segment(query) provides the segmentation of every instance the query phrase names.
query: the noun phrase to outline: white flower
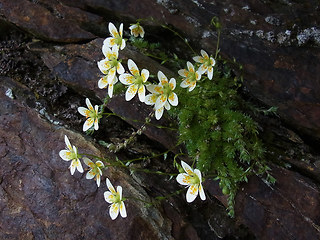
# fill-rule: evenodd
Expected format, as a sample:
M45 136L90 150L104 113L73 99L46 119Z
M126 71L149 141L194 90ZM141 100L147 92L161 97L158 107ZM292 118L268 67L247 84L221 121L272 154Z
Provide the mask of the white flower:
M135 36L133 37L138 37L140 35L141 38L145 38L144 37L145 32L142 26L138 23L134 24L132 24L129 28L131 31L131 35Z
M119 33L118 31L114 25L114 24L110 22L108 27L109 29L109 31L112 36L105 39L103 44L111 48L111 47L116 46L122 50L125 48L126 44L124 39L123 38L123 23L121 23L119 29Z
M193 60L196 62L201 63L200 68L199 66L198 72L201 74L207 73L208 78L211 80L213 76L213 66L214 66L216 62L215 62L214 58L213 58L207 54L204 50L201 50L201 55L203 56L197 56L193 57Z
M183 82L181 82L180 86L183 88L189 88L189 91L191 91L195 88L196 84L197 81L201 79L201 73L200 73L197 71L195 71L193 64L188 61L187 64L187 66L188 70L184 69L180 69L178 72L179 75L183 77L184 77Z
M72 161L69 168L71 173L71 175L73 175L76 169L81 173L83 173L83 169L81 163L79 159L80 155L78 155L76 147L71 145L69 140L67 136L65 134L65 142L67 149L68 150L61 150L59 153L59 155L63 160L68 161L72 160Z
M167 77L160 71L158 73L159 84L157 85L148 85L147 88L151 93L152 94L147 95L145 101L146 104L151 105L155 105L155 111L156 111L155 115L157 120L159 120L162 116L164 108L165 108L170 111L170 103L173 107L178 105L178 96L172 91L175 89L176 85L176 80L172 77L168 83L168 81Z
M178 174L177 179L176 177L177 182L188 187L189 187L186 195L186 199L189 203L194 201L198 194L199 192L200 194L200 198L205 201L206 197L202 186L202 179L200 170L196 169L193 170L190 166L183 161L181 161L181 164L183 168L186 173L182 173Z
M106 88L107 86L108 90L108 94L111 99L113 95L114 84L115 85L118 81L118 80L117 76L113 76L115 77L110 81L108 81L108 76L105 76L101 78L100 79L98 83L98 87L102 89L102 88Z
M93 179L95 177L96 182L98 187L100 186L100 184L102 173L101 168L105 167L104 166L103 162L99 161L93 162L89 159L85 157L86 158L83 158L84 163L91 168L90 171L88 171L86 175L86 179Z
M131 73L132 74L125 73L120 75L119 78L120 82L124 84L129 86L126 92L126 101L130 101L136 94L138 91L139 100L142 102L146 101L145 100L145 88L144 84L146 84L146 82L149 76L149 71L145 69L142 69L141 74L141 76L137 66L132 59L128 59L128 67Z
M119 74L121 74L125 71L121 63L118 59L118 54L119 54L117 46L113 46L111 50L109 47L104 47L105 45L103 47L103 52L106 58L98 62L98 66L100 70L102 73L107 75L107 84L104 82L99 81L98 83L98 87L102 89L103 88L108 84L115 80L114 79L116 75L116 71Z
M117 186L117 191L115 191L115 189L108 178L107 177L106 182L107 186L109 190L109 191L104 192L104 196L105 200L106 201L111 204L109 211L110 216L112 220L116 219L120 211L120 215L124 218L127 217L126 209L122 198L122 188L121 186Z
M100 114L98 111L98 104L97 106L96 104L94 109L89 99L87 97L86 99L86 104L88 108L89 109L82 107L78 107L78 111L79 113L87 118L83 126L83 131L87 131L89 129L94 125L94 129L97 130L98 130L99 126L98 127L99 118L101 118Z

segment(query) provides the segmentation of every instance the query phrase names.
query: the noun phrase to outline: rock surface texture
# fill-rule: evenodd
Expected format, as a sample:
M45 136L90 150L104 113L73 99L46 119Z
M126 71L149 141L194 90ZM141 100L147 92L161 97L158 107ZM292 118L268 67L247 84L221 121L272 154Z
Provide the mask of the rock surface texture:
M320 13L319 1L246 1L166 0L116 0L103 1L93 0L64 0L56 1L0 0L0 47L1 51L0 70L0 239L256 239L320 239L320 156L318 148L320 137ZM96 63L103 58L101 51L103 39L108 36L108 22L125 23L125 29L138 18L144 18L145 28L154 39L174 36L170 32L162 29L161 24L172 26L198 50L215 51L217 33L210 23L212 17L218 17L222 25L220 44L222 56L228 59L236 58L243 68L245 94L255 103L277 107L280 118L263 116L257 117L261 130L261 136L268 146L267 157L273 161L272 172L278 183L270 187L260 177L252 177L239 190L236 200L236 219L229 219L224 208L226 201L216 181L208 180L204 183L208 200L203 202L198 199L192 204L187 204L182 193L150 206L138 201L126 200L128 218L112 221L108 214L109 208L102 195L106 191L105 176L109 177L116 186L121 185L126 196L136 197L149 201L158 196L165 196L179 189L173 180L144 173L112 168L106 169L100 189L93 180L85 180L85 174L76 173L72 177L68 169L69 163L61 160L59 151L65 148L64 135L80 150L100 156L115 158L98 144L98 140L116 143L131 135L133 127L138 128L151 109L135 101L127 103L122 96L116 96L107 105L108 110L122 116L126 121L113 116L101 122L101 131L94 136L85 136L81 133L83 120L77 112L77 106L85 106L85 97L89 97L94 104L100 104L106 94L106 89L100 90L97 85L100 74ZM151 125L128 150L119 152L119 159L141 158L170 149L175 153L176 133L169 129L156 128ZM158 69L169 75L176 75L172 71L128 45L121 54L123 59L134 59L138 66L142 66L155 73ZM140 165L155 170L172 171L170 164L162 159L151 160L147 158ZM168 124L165 118L161 124Z

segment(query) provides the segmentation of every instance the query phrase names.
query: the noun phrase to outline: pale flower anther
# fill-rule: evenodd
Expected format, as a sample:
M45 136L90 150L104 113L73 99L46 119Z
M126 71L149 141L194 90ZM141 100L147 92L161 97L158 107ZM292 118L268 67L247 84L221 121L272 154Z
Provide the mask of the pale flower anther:
M101 168L105 167L104 166L103 162L99 161L93 162L88 158L84 157L83 160L85 164L91 168L87 173L86 175L86 179L91 179L95 178L98 188L100 185L100 184L102 173Z
M133 37L138 37L140 35L141 38L145 38L144 37L145 32L142 26L138 23L134 24L132 24L129 28L131 32L131 35L135 36Z
M71 175L73 175L76 169L81 173L83 173L83 169L81 163L79 159L81 156L78 154L77 149L76 147L71 145L69 140L67 136L65 134L65 138L66 150L62 150L59 152L59 156L64 160L67 161L71 161L70 167L69 167Z
M187 64L187 68L189 69L180 69L178 72L179 75L183 77L183 80L180 85L183 88L189 88L189 91L191 91L195 88L196 84L197 81L201 79L201 74L199 71L195 71L193 64L188 61Z
M115 189L108 178L107 177L106 182L107 186L109 190L109 191L104 192L104 197L106 202L110 203L111 205L110 204L109 214L112 220L116 219L118 216L120 211L120 215L124 218L127 217L126 209L124 204L124 200L122 197L122 188L121 186L117 186L117 192Z
M124 39L123 38L123 23L120 24L119 31L116 28L113 23L110 22L108 26L111 37L106 38L103 43L105 45L111 48L111 47L116 46L122 50L125 48L126 44Z
M206 73L209 79L211 80L213 76L213 67L214 67L216 62L213 57L209 56L204 50L201 50L201 55L203 56L197 56L193 57L193 60L196 62L201 63L201 64L198 70L199 73L202 74Z
M120 82L124 84L129 86L127 90L125 95L126 101L130 101L136 94L138 91L139 100L142 102L146 101L145 100L145 85L147 82L148 77L149 79L149 71L145 69L142 69L141 74L137 66L133 60L129 59L128 60L128 67L131 74L127 73L121 74L119 77Z
M164 108L165 108L170 111L170 103L173 107L178 105L178 96L172 91L175 89L176 85L176 80L172 77L168 83L168 81L167 77L160 71L158 73L159 84L157 85L148 85L146 89L152 93L146 96L145 103L148 105L154 105L156 119L159 120L162 116Z
M205 200L206 198L202 184L202 178L200 170L196 169L192 169L188 164L181 160L181 164L185 172L185 173L179 173L176 179L179 184L184 185L188 188L187 192L186 197L187 202L193 202L199 193L202 200Z
M83 126L83 130L84 132L91 128L93 125L95 130L98 130L99 126L98 125L99 119L101 118L101 114L98 112L99 108L98 104L97 106L96 104L94 109L89 99L87 97L86 99L86 104L88 108L80 107L78 107L78 112L82 115L86 117L86 120Z

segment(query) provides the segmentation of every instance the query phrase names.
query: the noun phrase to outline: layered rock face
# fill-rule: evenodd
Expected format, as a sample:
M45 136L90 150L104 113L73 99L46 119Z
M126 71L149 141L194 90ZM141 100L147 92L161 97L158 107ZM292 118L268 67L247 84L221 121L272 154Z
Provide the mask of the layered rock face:
M192 1L188 0L168 1L143 0L113 1L84 0L80 1L54 1L0 0L1 34L0 125L0 239L226 239L230 238L247 239L320 239L319 153L317 148L320 136L319 62L320 32L319 2L309 0L299 4L295 1ZM151 110L137 101L127 103L120 95L108 103L108 109L126 118L127 122L115 117L111 117L101 122L101 131L94 136L84 136L81 132L83 120L77 112L77 106L84 106L84 100L87 96L97 105L105 97L106 91L98 88L97 83L100 76L96 62L102 59L101 49L103 38L109 35L107 26L109 21L124 22L126 27L138 18L145 18L145 27L153 38L165 39L163 34L170 34L161 28L161 24L170 24L198 50L215 51L217 33L210 23L213 16L219 17L222 27L220 43L222 57L234 58L243 66L244 90L251 100L260 104L277 107L280 118L258 117L262 137L268 146L267 156L273 161L272 174L277 180L276 186L268 186L260 177L253 177L240 188L236 201L236 219L227 218L223 205L226 201L216 182L209 180L204 183L208 200L204 202L198 200L193 204L187 204L182 193L150 207L138 201L126 201L128 218L112 221L108 214L108 205L103 198L103 192L107 190L104 177L109 177L116 186L121 184L125 194L149 201L154 197L167 195L177 190L178 186L174 181L161 177L114 168L105 170L101 188L97 188L94 180L85 180L85 174L77 173L71 177L67 164L59 156L59 151L64 148L64 135L68 135L71 142L83 151L100 156L115 158L96 142L98 141L117 142L131 135L132 127L138 128L141 123L129 119L144 120ZM149 126L129 149L120 153L119 159L142 157L172 149L176 144L176 132ZM160 70L169 75L176 75L172 71L128 45L121 54L123 59L134 59L138 66L142 66L153 72ZM171 172L171 163L158 159L141 163L142 167ZM312 143L311 147L304 142Z

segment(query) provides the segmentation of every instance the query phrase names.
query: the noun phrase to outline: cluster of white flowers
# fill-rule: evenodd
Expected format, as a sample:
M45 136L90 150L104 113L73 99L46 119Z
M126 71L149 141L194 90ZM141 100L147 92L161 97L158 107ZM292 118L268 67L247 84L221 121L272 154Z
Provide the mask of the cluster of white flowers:
M174 91L176 87L176 81L174 77L169 80L163 72L158 71L157 75L159 82L158 84L151 84L147 82L150 75L149 71L145 68L140 71L133 59L128 59L127 65L130 72L126 72L119 58L119 51L124 49L126 45L125 39L123 37L123 23L120 24L119 30L110 22L108 27L111 37L106 38L103 43L102 52L105 58L98 62L98 67L103 75L98 82L99 89L108 88L108 96L112 99L114 86L118 81L127 86L125 97L126 101L133 99L137 93L140 101L146 104L154 107L155 116L158 121L161 118L165 109L170 110L171 106L178 106L178 96ZM196 83L201 79L202 74L207 74L207 77L211 80L213 76L213 68L216 61L203 50L201 50L201 56L195 56L193 59L197 64L194 66L191 62L187 61L187 69L179 69L178 74L183 78L180 87L187 88L190 92L196 87ZM84 172L80 159L82 158L84 162L90 169L86 175L86 179L95 179L98 187L100 186L102 171L105 167L102 161L92 162L89 158L81 156L78 152L76 147L71 145L67 136L65 136L66 149L59 152L60 157L66 161L72 161L69 168L72 176L76 168L80 173ZM197 169L193 169L186 163L181 160L181 165L185 172L180 174L176 177L177 182L188 187L186 198L187 202L193 202L199 193L202 200L206 199L202 184L202 179L201 172ZM124 218L127 216L126 209L124 204L125 198L122 197L122 187L117 185L117 192L107 177L106 182L109 191L104 192L104 198L110 205L109 213L112 220L116 219L119 214ZM79 107L78 112L87 118L83 126L83 132L91 129L98 130L99 126L99 120L102 116L98 105L93 106L87 97L85 102L88 108ZM138 23L130 26L131 35L135 37L139 36L143 38L145 33L143 27ZM150 92L146 96L146 89ZM197 71L194 67L198 65Z
M91 168L91 170L87 172L86 179L91 179L95 178L98 188L100 185L100 181L102 174L101 168L104 168L104 164L100 161L98 161L94 163L89 159L86 157L82 157L82 155L78 154L77 148L74 146L72 146L67 136L65 134L65 140L66 148L68 149L60 150L59 155L63 160L67 161L71 161L71 164L69 168L72 176L74 173L76 168L80 173L83 173L84 171L81 163L80 158L82 158L85 164Z
M68 161L72 161L70 167L69 167L72 176L77 168L80 173L84 172L80 159L82 158L84 163L90 168L86 175L86 179L95 179L98 187L100 187L101 178L102 174L102 169L106 168L102 161L98 161L94 162L90 160L90 159L79 154L76 147L72 146L67 136L65 134L65 139L66 149L59 151L59 155L63 160ZM127 215L126 210L124 203L124 199L122 196L122 187L118 186L116 192L108 177L106 183L109 190L104 193L104 197L107 202L111 203L109 213L112 220L116 219L119 213L124 219Z

